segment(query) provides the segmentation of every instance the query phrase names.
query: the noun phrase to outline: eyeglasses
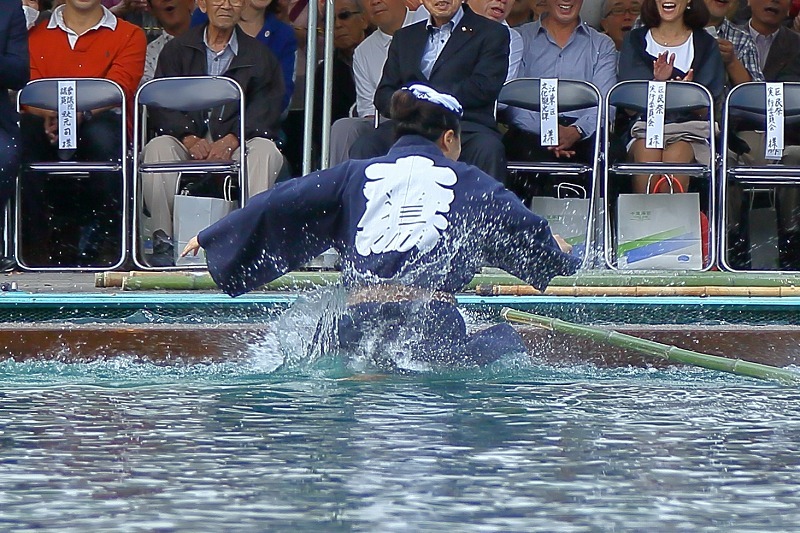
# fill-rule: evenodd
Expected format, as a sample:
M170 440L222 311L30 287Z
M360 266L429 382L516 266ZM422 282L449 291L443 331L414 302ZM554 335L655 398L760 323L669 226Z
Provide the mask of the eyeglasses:
M342 11L336 14L336 18L337 18L342 21L345 21L349 19L353 16L361 13L361 11Z
M639 16L641 12L641 6L634 6L629 8L625 8L621 6L618 6L611 9L605 16L611 15L620 16L629 13L634 16Z
M243 5L243 0L209 0L211 4L216 7L220 7L226 3L228 3L232 7L239 7Z

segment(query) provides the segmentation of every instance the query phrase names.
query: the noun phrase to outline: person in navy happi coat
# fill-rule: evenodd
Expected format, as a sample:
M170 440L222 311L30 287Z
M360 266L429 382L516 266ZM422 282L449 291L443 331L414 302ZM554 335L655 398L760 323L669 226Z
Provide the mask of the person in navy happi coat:
M525 349L513 327L502 323L470 337L451 295L463 289L481 266L497 266L542 290L554 276L574 274L580 259L564 252L543 218L536 216L498 182L476 167L456 161L460 152L459 103L452 97L418 84L396 92L391 111L398 124L398 140L386 156L365 160L351 160L333 168L284 183L250 199L249 203L200 233L185 249L184 254L206 249L209 271L218 285L231 296L239 295L268 283L332 247L342 255L342 282L351 294L373 289L374 301L360 297L339 324L340 342L345 346L354 345L383 320L393 326L382 329L382 335L400 339L404 334L413 333L415 358L467 364L483 364L508 352ZM399 288L425 290L429 298L414 298Z

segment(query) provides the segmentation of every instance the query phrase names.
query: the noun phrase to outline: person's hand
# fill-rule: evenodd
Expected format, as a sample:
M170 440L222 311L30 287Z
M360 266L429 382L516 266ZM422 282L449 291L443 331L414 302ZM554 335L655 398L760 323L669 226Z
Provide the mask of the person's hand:
M181 257L185 257L191 253L193 256L197 256L198 253L201 248L197 236L193 236L187 244L184 249L181 253Z
M210 149L210 145L207 140L193 135L187 135L182 141L182 143L189 153L192 159L197 160L206 160L209 154Z
M693 81L693 76L694 72L693 69L690 69L685 76L681 78L679 77L676 78L677 81L682 81L689 82Z
M209 152L206 159L210 161L227 161L232 159L232 154L239 146L238 141L234 135L229 134L210 144L209 148Z
M548 147L549 150L553 152L556 157L561 158L563 157L570 158L574 156L576 151L571 149L581 138L581 134L575 126L565 126L559 125L559 145Z
M564 253L569 254L572 252L573 246L565 241L560 235L554 234L553 236L557 243L560 249ZM188 244L187 247L188 249Z
M39 11L39 1L37 0L22 0L22 5L25 6L32 8L38 11Z
M57 116L56 112L52 111L43 116L44 122L44 130L47 137L50 143L54 145L58 143L58 123Z
M655 81L666 81L672 78L673 66L674 66L675 54L670 54L666 51L658 55L657 59L653 63L653 73Z
M730 41L720 38L717 39L723 62L727 66L737 58L733 44Z

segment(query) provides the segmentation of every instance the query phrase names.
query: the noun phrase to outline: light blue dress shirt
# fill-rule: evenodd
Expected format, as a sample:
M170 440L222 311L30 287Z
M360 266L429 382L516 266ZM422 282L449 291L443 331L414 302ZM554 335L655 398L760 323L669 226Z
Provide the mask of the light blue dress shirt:
M230 66L234 57L238 54L238 41L236 31L234 31L227 45L222 51L218 52L213 51L209 46L207 39L207 28L204 34L204 43L206 47L207 71L207 75L212 76L220 76L226 72Z
M426 26L428 30L428 37L421 61L420 68L425 77L429 79L434 66L441 52L447 43L453 31L458 25L464 14L463 8L459 7L458 11L454 15L450 21L437 28L432 23L432 18L429 18Z
M563 49L553 40L541 23L537 21L517 28L523 39L523 53L517 76L521 78L556 78L564 80L578 80L587 81L595 85L604 97L617 80L617 52L611 38L596 31L585 23L580 23L575 29ZM521 129L538 134L540 133L540 118L538 113L512 107L508 109L510 122ZM576 118L575 124L584 132L584 138L593 135L596 130L597 113L593 111L567 113L563 115Z

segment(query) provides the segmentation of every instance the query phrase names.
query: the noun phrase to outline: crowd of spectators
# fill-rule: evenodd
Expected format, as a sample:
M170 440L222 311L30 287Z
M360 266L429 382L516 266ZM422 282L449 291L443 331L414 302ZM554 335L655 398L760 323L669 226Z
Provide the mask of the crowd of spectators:
M616 82L624 80L691 80L708 87L718 108L731 88L748 81L800 81L800 1L788 0L704 0L467 0L334 0L333 110L330 124L322 125L322 61L317 61L314 142L318 148L322 127L331 126L331 163L386 154L392 142L392 122L387 113L393 91L418 81L455 96L464 107L461 159L484 170L523 198L547 192L550 184L524 175L507 176L507 160L590 160L596 135L594 112L567 113L559 120L557 146L542 147L537 113L494 105L505 81L520 77L574 79L592 82L604 96ZM281 173L296 174L300 162L287 159L280 146L302 144L302 138L287 138L284 122L301 103L296 96L304 78L309 0L0 0L0 90L17 92L29 79L89 77L107 78L121 85L130 106L137 88L154 77L222 74L236 80L244 88L246 139L238 139L236 109L220 110L217 115L153 111L151 120L156 134L140 155L145 162L231 159L247 146L249 191L252 195L271 187ZM69 153L58 150L55 112L27 107L18 121L9 98L0 101L0 204L11 199L20 163L62 159L111 160L120 153L121 113L113 108L78 115L78 148ZM713 156L702 140L709 125L684 117L676 121L683 133L661 149L645 148L641 117L629 117L624 133L628 160L640 162L713 162ZM172 206L178 174L160 173L142 178L143 205L165 257L152 262L167 265L172 254ZM40 206L80 213L90 210L43 177L21 197L26 212L35 212ZM782 187L777 190L782 248L800 248L800 187ZM764 133L744 131L740 141L748 148L731 157L763 153ZM797 133L788 132L784 163L800 164ZM39 243L50 237L46 223L27 228ZM781 266L800 270L800 253L786 253ZM596 21L582 18L586 5L603 3ZM632 191L644 192L648 187L648 176L634 176ZM118 205L109 203L101 219L113 219ZM114 180L91 181L113 188ZM94 250L80 250L88 262ZM14 268L10 257L0 267ZM678 177L688 189L690 178ZM327 3L317 0L322 14Z

